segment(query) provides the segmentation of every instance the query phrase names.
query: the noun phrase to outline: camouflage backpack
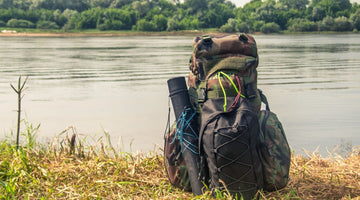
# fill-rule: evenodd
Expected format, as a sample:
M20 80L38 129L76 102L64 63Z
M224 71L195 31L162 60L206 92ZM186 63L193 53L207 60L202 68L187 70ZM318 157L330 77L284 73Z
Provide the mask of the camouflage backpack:
M287 184L288 176L288 169L287 161L282 160L275 156L267 154L271 148L279 148L280 145L276 146L264 145L272 139L279 140L286 140L285 135L282 136L277 134L280 126L283 134L281 124L273 113L268 109L260 112L262 96L257 88L257 75L258 57L256 43L252 36L246 34L234 35L219 35L196 37L193 42L193 46L194 50L190 60L190 73L188 79L188 90L191 101L197 112L196 119L197 123L195 128L198 132L201 126L203 109L204 103L211 99L223 98L225 96L232 98L238 95L234 87L238 87L241 95L245 100L250 109L258 115L260 126L263 130L259 134L259 145L257 145L257 152L260 156L261 166L263 166L264 182L264 189L267 190L279 189ZM186 164L182 156L179 142L174 138L176 125L173 125L165 135L165 146L164 150L165 162L165 167L169 180L174 186L188 190L191 190ZM291 155L286 153L288 146L287 141L284 148L285 155ZM273 135L271 127L275 127L277 131ZM228 76L219 76L219 71L227 75ZM275 121L279 123L271 124ZM258 186L263 185L259 182ZM282 157L286 160L286 156ZM263 122L266 125L262 126ZM238 76L239 81L236 80Z
M266 105L266 110L261 110L258 114L259 124L261 132L260 137L260 153L261 161L263 166L264 184L264 190L268 191L272 191L280 189L286 186L288 182L289 178L290 160L291 154L289 145L286 138L284 130L281 123L277 117L275 113L271 112L269 106L266 96L259 90L262 102Z
M220 34L218 35L195 37L193 41L193 53L189 62L190 73L188 79L189 92L190 100L197 111L197 125L196 129L200 130L202 107L203 103L208 99L223 97L224 94L220 88L219 80L217 76L217 72L222 71L229 75L230 79L236 83L235 78L237 75L240 79L240 89L250 102L256 114L260 109L261 103L260 96L257 90L257 73L256 69L258 65L258 57L256 43L252 36L245 34L236 34L230 35ZM175 124L169 131L165 133L165 145L164 150L165 162L165 166L170 182L174 185L181 188L190 189L185 162L182 157L179 142L174 140ZM221 83L228 97L235 97L237 94L226 77L220 77Z

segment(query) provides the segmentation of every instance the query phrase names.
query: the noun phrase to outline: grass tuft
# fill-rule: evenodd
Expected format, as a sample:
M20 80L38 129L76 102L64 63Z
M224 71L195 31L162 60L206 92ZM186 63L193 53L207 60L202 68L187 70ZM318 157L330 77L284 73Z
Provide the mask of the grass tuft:
M109 133L105 133L105 142L101 138L95 145L87 145L85 139L77 133L75 128L70 127L65 130L48 145L35 143L34 136L23 141L29 143L21 146L17 149L9 140L0 141L0 199L109 199L211 199L210 191L199 197L174 187L169 183L164 168L164 160L160 152L147 154L141 153L136 153L117 152L109 141ZM259 192L260 199L270 200L281 199L360 199L360 147L354 149L346 156L331 155L325 159L316 153L310 153L306 156L302 155L294 155L292 159L289 185L285 188L271 193ZM39 126L28 126L30 133L34 134ZM227 193L217 196L221 199L232 199Z

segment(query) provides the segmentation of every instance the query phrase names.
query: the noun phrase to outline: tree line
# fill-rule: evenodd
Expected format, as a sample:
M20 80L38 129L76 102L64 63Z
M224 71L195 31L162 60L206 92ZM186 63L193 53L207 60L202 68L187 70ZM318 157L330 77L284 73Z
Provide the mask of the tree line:
M78 30L88 29L109 30L163 31L194 30L200 29L215 28L223 32L253 32L274 33L282 31L300 32L313 31L356 31L360 29L360 7L357 3L351 4L349 0L253 0L241 7L237 7L228 0L186 0L182 1L176 0L0 0L0 27L28 28L49 29Z

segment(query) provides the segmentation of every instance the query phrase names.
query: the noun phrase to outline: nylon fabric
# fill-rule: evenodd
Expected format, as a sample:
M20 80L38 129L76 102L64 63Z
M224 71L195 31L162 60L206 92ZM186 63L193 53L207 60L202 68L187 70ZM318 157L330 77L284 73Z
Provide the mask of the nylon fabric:
M213 191L227 189L233 195L243 196L244 199L252 199L262 186L262 168L257 150L259 143L259 127L257 117L250 104L246 99L242 98L236 107L225 112L222 107L224 98L208 99L204 104L202 116L202 123L199 140L201 149L200 151L206 158L209 170L210 178L210 187ZM237 97L227 97L228 105L232 105Z

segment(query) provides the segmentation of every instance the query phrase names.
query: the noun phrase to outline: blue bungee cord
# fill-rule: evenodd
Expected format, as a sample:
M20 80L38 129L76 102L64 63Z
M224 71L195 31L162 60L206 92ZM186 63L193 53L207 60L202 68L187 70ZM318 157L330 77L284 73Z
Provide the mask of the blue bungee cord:
M196 142L196 144L194 144L190 141L184 138L184 136L189 136L195 138L196 140L200 139L196 133L193 128L192 128L190 123L195 116L196 114L196 110L192 111L194 110L191 108L186 108L179 117L177 122L176 127L175 135L173 141L169 144L173 144L177 138L180 141L182 153L184 152L184 148L188 149L189 150L193 153L198 155L199 154L198 150L198 146ZM188 132L190 129L190 133L184 132L184 131L187 126L188 128Z

